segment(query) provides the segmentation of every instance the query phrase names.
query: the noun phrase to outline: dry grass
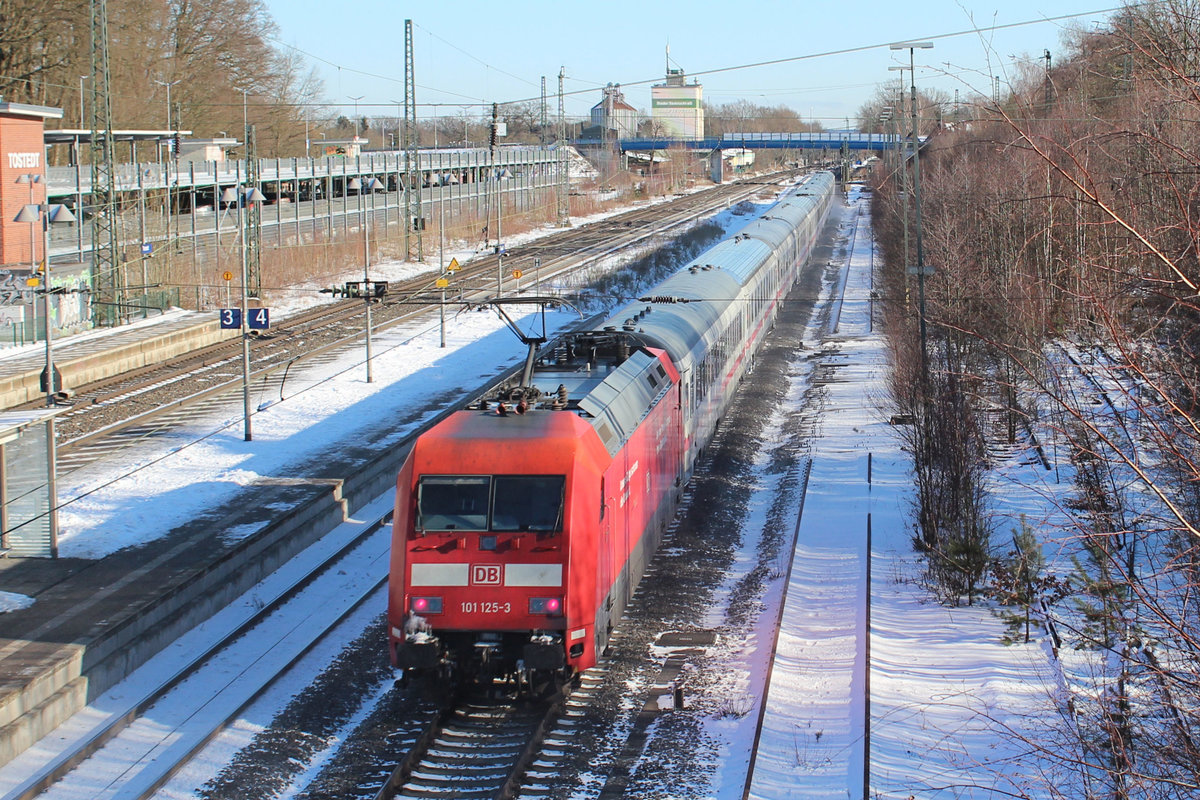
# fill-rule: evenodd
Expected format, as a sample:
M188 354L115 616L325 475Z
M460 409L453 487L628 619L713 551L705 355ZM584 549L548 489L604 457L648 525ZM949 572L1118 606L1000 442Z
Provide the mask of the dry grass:
M340 224L333 226L332 237L323 227L299 244L265 245L259 258L264 303L277 302L296 291L312 292L315 287L331 286L362 267L363 257L361 230L352 223L347 234ZM238 290L240 255L236 239L230 236L223 239L217 262L206 264L202 253L198 265L192 257L190 244L185 244L169 257L157 257L148 264L149 279L178 293L178 304L187 309L212 309L228 304L228 290ZM495 241L494 218L489 229L481 211L471 202L453 203L447 200L444 237L447 250L482 250L485 241ZM532 206L516 213L505 207L502 230L504 237L516 236L557 222L557 198L553 188L534 191ZM585 185L569 198L570 216L575 219L626 205L635 197L632 181L610 181L603 197L595 185ZM406 260L404 234L394 224L374 226L370 233L373 260ZM436 204L424 211L429 223L423 235L424 258L437 257L439 213ZM135 253L129 253L129 273L133 283L140 283L140 263ZM220 276L228 270L236 276L228 284ZM662 193L664 187L658 185L648 188L654 193ZM411 240L415 259L416 239Z

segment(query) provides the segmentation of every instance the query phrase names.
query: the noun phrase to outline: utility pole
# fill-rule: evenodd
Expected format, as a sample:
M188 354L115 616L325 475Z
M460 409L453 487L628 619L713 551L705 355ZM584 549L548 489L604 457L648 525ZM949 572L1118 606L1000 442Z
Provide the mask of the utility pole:
M913 155L913 188L916 217L916 270L918 281L918 292L922 377L923 386L928 379L927 325L926 318L925 287L926 270L923 259L922 218L921 212L919 138L917 107L917 91L915 85L915 49L930 49L934 46L932 42L907 42L889 45L892 50L910 49L911 109L911 131Z
M1051 68L1051 53L1047 48L1044 52L1045 67L1044 88L1044 103L1047 115L1051 107L1052 97Z
M502 289L503 253L501 239L501 212L500 207L501 195L500 182L495 165L495 153L498 130L498 104L493 102L489 141L489 182L495 185L497 212L496 247L497 261L497 299L502 295Z
M557 191L557 223L559 227L568 227L570 223L569 202L569 161L567 149L567 138L564 105L564 91L565 67L560 67L558 79L558 119L556 143Z
M113 325L120 321L123 296L115 222L115 184L114 171L115 157L112 129L106 0L90 0L92 90L91 182L92 192L92 262L93 320L98 325Z
M543 74L541 77L541 97L539 111L539 139L544 144L546 140L546 130L548 126L547 110L547 95L546 78Z
M484 176L485 180L483 196L484 208L484 250L488 249L491 245L491 211L492 205L490 180L494 167L494 138L496 115L496 108L494 103L492 120L489 124L489 144L488 157L486 166L487 170Z
M445 201L444 192L444 183L440 177L444 174L439 170L439 178L438 209L439 221L438 225L439 241L439 277L444 280L446 276L444 225L445 227L444 205ZM440 347L445 349L446 343L445 312L446 292L444 284L441 291L441 302L439 306L440 330ZM434 148L436 152L438 147L437 128L435 123L434 132Z
M900 151L900 120L904 111L905 101L903 87L903 75L906 68L902 66L889 66L889 71L898 71L900 75L897 112L894 118L897 141L897 147L900 154L898 161L898 168L900 172L903 203L903 261L905 269L905 302L906 308L910 302L908 269L912 262L910 258L910 235L909 231L910 219L909 201L910 195L910 186L907 159L906 155L907 145Z
M416 237L417 261L423 261L423 220L421 206L421 180L418 160L419 150L419 136L415 95L415 71L412 20L408 19L405 23L405 126L406 189L405 256L411 259L410 231L415 230Z
M257 298L261 297L261 234L262 230L261 209L257 202L248 206L246 219L245 238L248 278L248 295ZM260 193L260 165L257 155L255 126L247 123L245 130L245 144L246 148L245 161L246 191Z

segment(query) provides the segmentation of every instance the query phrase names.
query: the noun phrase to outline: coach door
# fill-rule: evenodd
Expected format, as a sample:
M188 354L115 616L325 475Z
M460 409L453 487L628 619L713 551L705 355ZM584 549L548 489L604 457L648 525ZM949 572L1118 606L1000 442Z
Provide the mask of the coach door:
M600 604L596 626L596 636L606 642L613 625L612 621L615 589L614 583L621 577L615 571L617 567L614 557L614 544L611 533L612 508L609 500L605 478L601 476L600 495L601 502L598 529L599 540L597 548L599 561L597 587L604 591L604 595L598 598Z

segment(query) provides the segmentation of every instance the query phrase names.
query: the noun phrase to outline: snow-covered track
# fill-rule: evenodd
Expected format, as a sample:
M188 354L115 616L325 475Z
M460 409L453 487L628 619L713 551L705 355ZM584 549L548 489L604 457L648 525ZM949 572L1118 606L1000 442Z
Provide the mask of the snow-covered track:
M768 706L765 699L769 687L776 659L780 632L784 629L783 619L787 604L787 592L791 583L794 560L789 560L787 570L782 582L783 587L773 630L769 660L762 687L760 691L765 700L760 704L754 731L753 742L746 778L744 794L748 795L754 774L754 767ZM799 506L789 552L795 553L797 546L809 480L812 472L812 459L807 459L804 463L799 493Z

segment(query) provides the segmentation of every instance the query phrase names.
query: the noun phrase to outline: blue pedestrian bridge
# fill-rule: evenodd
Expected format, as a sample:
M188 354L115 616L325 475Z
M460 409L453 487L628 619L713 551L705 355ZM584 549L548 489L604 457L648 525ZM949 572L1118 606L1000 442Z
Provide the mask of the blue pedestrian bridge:
M762 149L842 150L843 145L850 151L885 151L904 146L909 136L843 130L835 131L784 133L733 133L722 136L688 140L662 137L648 138L620 139L617 144L621 151L642 151L663 150L680 147L693 150ZM928 137L921 137L922 146Z

